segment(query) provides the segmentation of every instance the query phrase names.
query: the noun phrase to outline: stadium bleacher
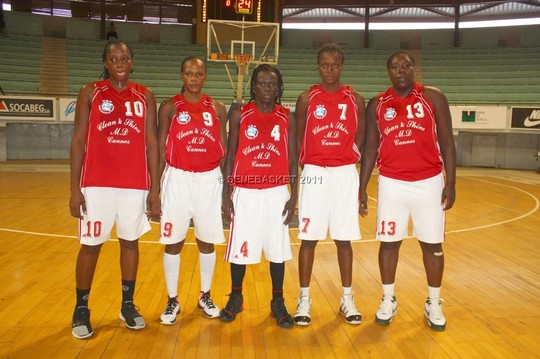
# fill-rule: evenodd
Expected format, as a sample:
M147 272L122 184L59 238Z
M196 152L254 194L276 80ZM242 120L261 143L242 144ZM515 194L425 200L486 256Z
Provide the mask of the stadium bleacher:
M427 84L438 87L445 92L450 102L456 104L481 103L516 104L540 102L540 47L495 48L472 48L430 49L416 50L418 79ZM205 47L201 45L182 44L130 43L134 52L134 72L131 79L151 87L159 101L177 93L181 86L179 74L181 60L188 55L205 56ZM11 33L0 41L0 52L10 55L0 58L0 84L7 95L48 95L39 92L39 72L50 71L41 64L41 54L42 38L36 35ZM390 86L386 71L386 57L394 50L345 48L346 59L341 81L360 91L367 100ZM101 58L104 42L99 40L66 39L67 64L68 92L65 96L75 97L83 84L98 79L103 69ZM295 101L299 93L308 89L318 78L316 59L317 48L280 48L279 67L283 75L285 86L283 101ZM228 104L235 97L231 82L222 64L218 63L208 63L208 76L205 91ZM234 84L236 80L234 66L230 66Z

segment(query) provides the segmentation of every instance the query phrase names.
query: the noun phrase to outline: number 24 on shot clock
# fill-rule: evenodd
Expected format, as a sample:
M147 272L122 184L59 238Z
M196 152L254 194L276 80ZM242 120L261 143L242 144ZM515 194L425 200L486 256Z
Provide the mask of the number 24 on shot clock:
M241 14L252 14L253 10L253 0L236 0L235 7L236 13Z

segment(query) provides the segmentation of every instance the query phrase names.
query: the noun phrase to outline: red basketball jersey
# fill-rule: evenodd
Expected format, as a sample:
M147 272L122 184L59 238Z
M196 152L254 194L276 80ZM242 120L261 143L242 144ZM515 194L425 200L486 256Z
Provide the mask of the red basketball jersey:
M289 125L288 116L289 110L277 104L270 113L263 113L258 110L254 101L242 106L242 111L240 123L238 146L232 174L230 181L235 186L260 189L274 187L289 183L288 130Z
M94 82L94 88L91 108L89 116L88 130L81 179L81 187L106 187L140 189L149 189L150 181L147 165L146 144L146 119L147 113L146 90L145 86L130 82L126 88L120 92L114 89L108 80Z
M177 112L171 120L167 138L166 159L168 164L172 166L186 171L203 172L211 170L217 167L225 152L220 137L220 121L217 115L212 98L204 94L201 100L195 104L191 103L184 98L183 94L178 94L173 99Z
M332 93L326 92L319 83L311 87L309 93L309 103L307 111L305 129L300 156L299 164L309 164L332 167L357 163L360 157L360 153L355 143L355 138L358 125L358 108L354 95L354 90L348 86L343 86L338 90Z
M437 137L436 125L433 105L423 94L423 85L415 84L408 97L402 98L394 93L393 87L378 96L378 101L376 113L380 135L379 151L377 163L381 175L395 179L407 181L415 181L429 178L441 173L443 164Z

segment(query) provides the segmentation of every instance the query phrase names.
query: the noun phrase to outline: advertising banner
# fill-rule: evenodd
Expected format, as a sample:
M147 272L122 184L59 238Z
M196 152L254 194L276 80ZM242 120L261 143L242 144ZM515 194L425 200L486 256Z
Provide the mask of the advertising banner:
M56 102L55 98L39 97L22 97L0 96L0 120L29 120L34 121L39 120L52 121L56 121Z
M452 118L452 123L453 129L473 129L478 130L489 129L506 130L507 106L450 106L450 110Z
M513 107L511 110L511 128L514 129L540 130L540 107L533 108L531 107Z
M59 101L59 117L60 121L65 122L74 122L75 112L77 99L75 98L60 98Z

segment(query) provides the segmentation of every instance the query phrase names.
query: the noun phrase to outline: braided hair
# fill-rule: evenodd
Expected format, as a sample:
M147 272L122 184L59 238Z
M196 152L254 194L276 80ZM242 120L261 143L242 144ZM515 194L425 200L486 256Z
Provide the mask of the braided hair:
M133 52L130 47L124 40L114 39L115 40L110 40L106 45L104 49L102 57L102 61L105 62L107 59L107 55L113 45L125 45L128 50L129 50L130 56L133 60L134 56ZM104 69L100 76L100 78L104 79L104 80L109 78L110 76L108 69L104 66Z
M275 99L276 103L281 103L281 97L284 91L284 86L281 73L277 68L267 64L261 64L256 67L253 71L250 82L250 102L255 100L255 93L254 88L256 85L259 72L266 72L264 71L272 72L276 75L278 82L278 91Z

